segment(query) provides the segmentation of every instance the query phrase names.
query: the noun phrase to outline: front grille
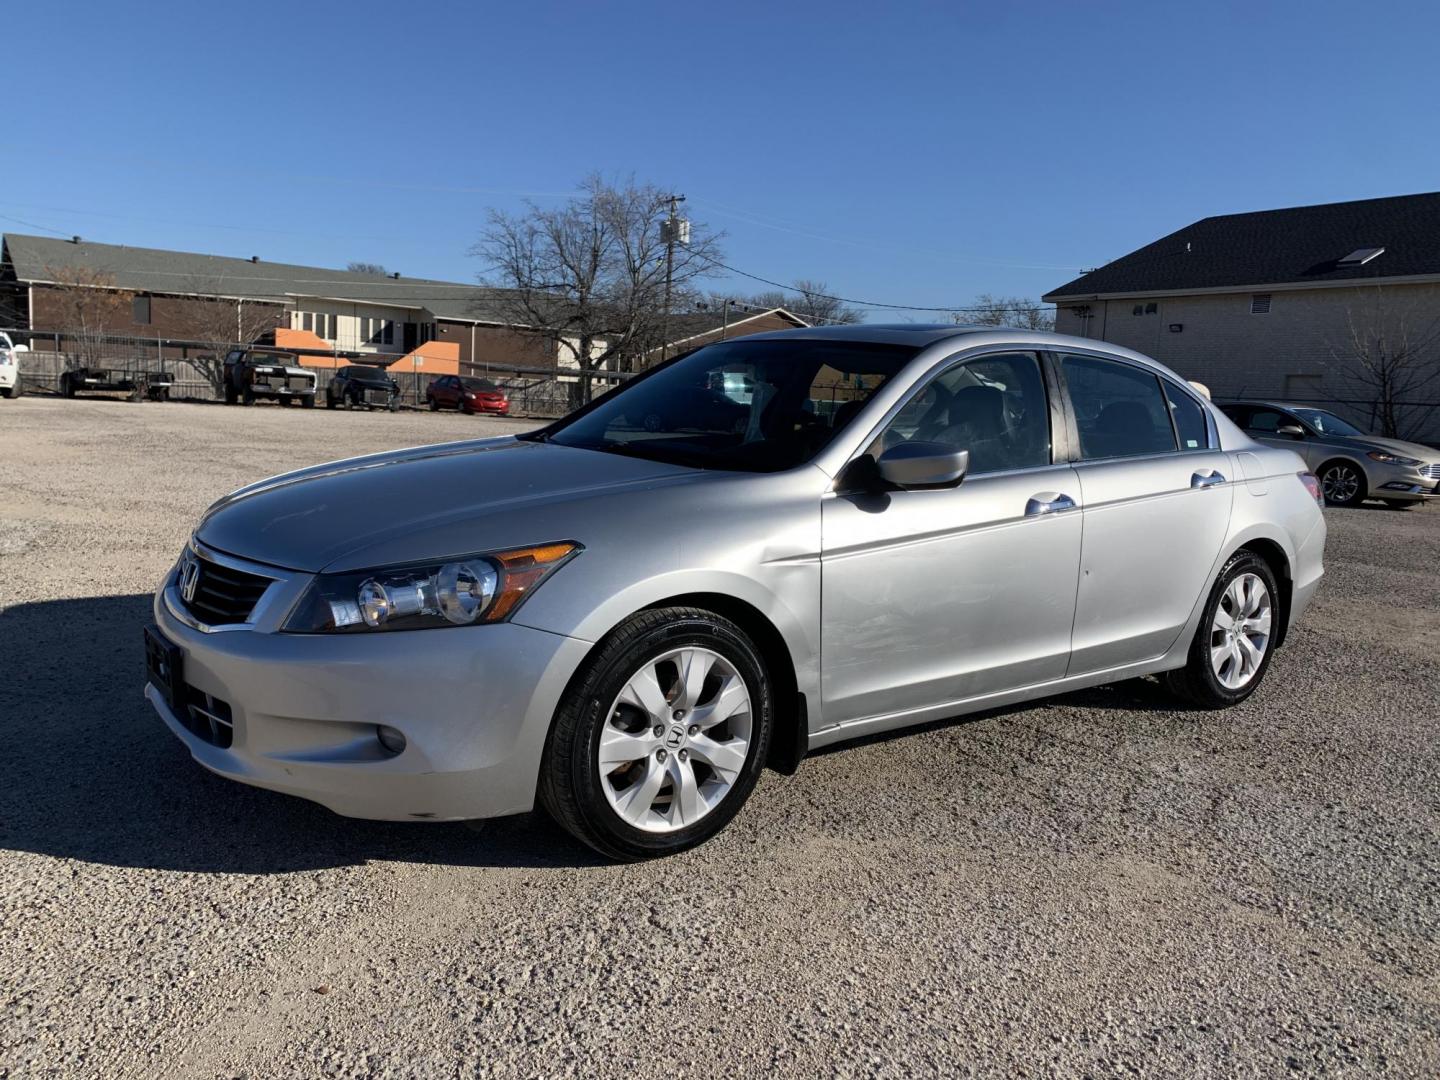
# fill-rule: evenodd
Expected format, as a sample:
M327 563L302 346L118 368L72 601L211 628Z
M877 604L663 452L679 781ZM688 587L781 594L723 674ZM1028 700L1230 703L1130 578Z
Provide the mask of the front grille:
M311 380L308 376L300 375L292 375L287 378L286 385L291 391L300 392L305 392L313 389L313 384Z
M390 391L383 389L371 389L365 391L365 403L373 405L388 405L390 398Z
M186 728L199 738L220 748L229 748L233 742L233 715L230 705L226 702L186 684L184 692L186 699L176 711L177 717Z
M272 579L221 565L199 556L191 556L198 569L193 594L184 603L189 612L208 626L245 623ZM183 590L185 571L182 565L181 585Z
M1423 466L1419 471L1421 475L1431 479L1440 479L1440 463Z

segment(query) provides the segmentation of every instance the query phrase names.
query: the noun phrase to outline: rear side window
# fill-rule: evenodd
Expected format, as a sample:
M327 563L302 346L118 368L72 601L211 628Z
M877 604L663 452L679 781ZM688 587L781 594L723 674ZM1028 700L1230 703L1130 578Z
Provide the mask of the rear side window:
M1167 381L1161 381L1182 451L1205 449L1209 448L1208 428L1204 409L1196 400Z
M1083 459L1136 456L1176 451L1177 447L1169 416L1169 408L1156 375L1123 363L1084 356L1064 356L1062 365L1076 418Z

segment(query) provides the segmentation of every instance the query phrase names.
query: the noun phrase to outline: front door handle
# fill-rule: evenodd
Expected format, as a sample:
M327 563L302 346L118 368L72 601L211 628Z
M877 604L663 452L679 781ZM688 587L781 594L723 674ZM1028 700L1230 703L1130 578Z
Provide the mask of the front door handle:
M1191 488L1206 488L1225 483L1226 479L1224 475L1215 470L1209 470L1205 472L1197 472L1191 475Z
M1077 505L1071 497L1063 493L1051 492L1041 492L1031 497L1027 502L1025 510L1025 516L1037 516L1057 513L1076 509Z

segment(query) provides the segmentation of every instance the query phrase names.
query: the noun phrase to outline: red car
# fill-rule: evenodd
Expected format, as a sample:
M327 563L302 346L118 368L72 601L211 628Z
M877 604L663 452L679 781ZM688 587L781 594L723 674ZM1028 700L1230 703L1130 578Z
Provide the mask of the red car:
M465 413L487 413L508 416L509 402L506 394L488 379L458 376L442 376L432 382L426 391L426 401L431 411L442 408L456 408Z

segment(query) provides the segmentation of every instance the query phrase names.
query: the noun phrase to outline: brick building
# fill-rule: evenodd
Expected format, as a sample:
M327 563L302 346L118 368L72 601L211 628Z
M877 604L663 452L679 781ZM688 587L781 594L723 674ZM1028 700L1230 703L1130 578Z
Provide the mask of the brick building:
M1412 350L1414 370L1404 415L1409 437L1440 441L1440 252L1440 192L1205 218L1061 286L1043 297L1057 306L1057 331L1125 345L1155 357L1184 376L1207 384L1216 398L1250 396L1302 401L1334 408L1362 426L1373 427L1378 388L1363 372L1360 353L1373 359L1383 351Z

